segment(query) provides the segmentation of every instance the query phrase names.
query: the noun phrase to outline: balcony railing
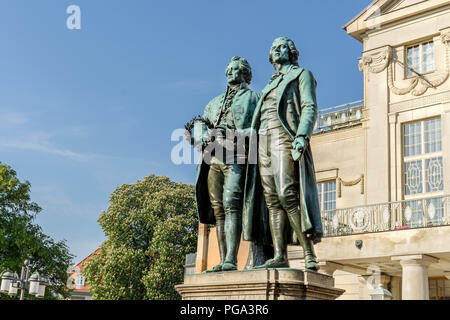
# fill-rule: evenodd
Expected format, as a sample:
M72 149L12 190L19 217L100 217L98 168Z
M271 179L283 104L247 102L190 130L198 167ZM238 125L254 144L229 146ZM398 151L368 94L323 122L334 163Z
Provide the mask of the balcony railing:
M450 225L450 195L436 197L406 200L381 204L369 205L343 209L339 209L322 212L322 220L325 237L332 237L365 233L370 233L408 229L435 227L439 226Z
M360 123L364 116L363 112L364 108L363 100L353 102L325 109L319 110L319 113L314 130L315 134L350 126Z

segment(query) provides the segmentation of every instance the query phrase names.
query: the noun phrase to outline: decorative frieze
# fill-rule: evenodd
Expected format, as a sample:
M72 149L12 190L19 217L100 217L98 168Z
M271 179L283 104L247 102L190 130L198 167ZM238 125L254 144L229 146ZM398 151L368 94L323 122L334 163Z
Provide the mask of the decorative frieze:
M338 198L341 198L342 196L342 185L346 187L354 186L360 183L361 183L361 194L364 194L364 175L363 173L360 177L354 180L350 181L346 181L342 180L339 176L337 179L338 184L337 185L337 192Z
M414 109L422 108L422 107L434 105L447 102L450 102L450 91L446 91L441 93L422 97L408 100L400 102L390 104L390 113L396 113Z

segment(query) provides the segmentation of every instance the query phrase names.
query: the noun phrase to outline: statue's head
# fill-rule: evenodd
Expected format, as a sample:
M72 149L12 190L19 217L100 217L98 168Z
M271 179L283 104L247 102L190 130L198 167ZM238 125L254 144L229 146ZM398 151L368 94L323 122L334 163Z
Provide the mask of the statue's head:
M298 62L299 52L295 46L294 42L290 39L286 37L281 37L276 39L275 39L271 47L270 51L269 60L272 65L277 64L282 64L288 62L294 65L298 66Z
M250 85L252 78L252 73L251 68L249 64L246 59L236 56L231 59L231 60L226 69L227 82L231 85L240 84L244 82Z

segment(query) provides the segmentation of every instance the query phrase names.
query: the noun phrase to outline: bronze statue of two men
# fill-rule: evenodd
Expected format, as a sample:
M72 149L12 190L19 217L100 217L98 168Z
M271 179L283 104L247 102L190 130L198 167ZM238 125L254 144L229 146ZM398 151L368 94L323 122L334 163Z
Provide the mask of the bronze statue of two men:
M226 70L228 85L227 90L208 104L201 119L203 123L200 129L194 131L194 140L203 145L203 159L197 170L196 197L200 223L215 224L221 263L208 272L232 271L237 269L237 255L241 238L252 243L252 248L273 247L273 256L260 265L251 265L255 268L288 268L287 246L293 239L292 230L303 249L306 270L318 271L318 263L312 245L321 241L322 228L312 152L309 143L317 116L316 81L311 71L298 67L299 53L292 40L283 37L275 39L270 50L269 60L276 71L261 94L248 89L252 76L250 65L244 58L233 57Z

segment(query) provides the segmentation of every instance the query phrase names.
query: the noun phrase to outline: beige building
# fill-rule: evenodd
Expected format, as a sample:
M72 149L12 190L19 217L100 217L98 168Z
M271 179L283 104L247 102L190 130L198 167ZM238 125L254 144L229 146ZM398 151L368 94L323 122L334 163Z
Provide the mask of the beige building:
M364 100L321 111L312 142L325 236L322 242L315 247L322 266L321 271L334 275L336 287L347 290L339 299L371 299L371 291L381 286L391 292L393 299L450 299L450 173L450 91L449 68L450 33L450 0L376 0L343 27L347 33L364 45L359 67L364 74ZM200 225L196 269L197 273L218 263L215 232L207 232L206 226ZM291 267L302 267L301 247L291 246L289 252ZM244 267L249 244L243 242L239 257L239 268Z

